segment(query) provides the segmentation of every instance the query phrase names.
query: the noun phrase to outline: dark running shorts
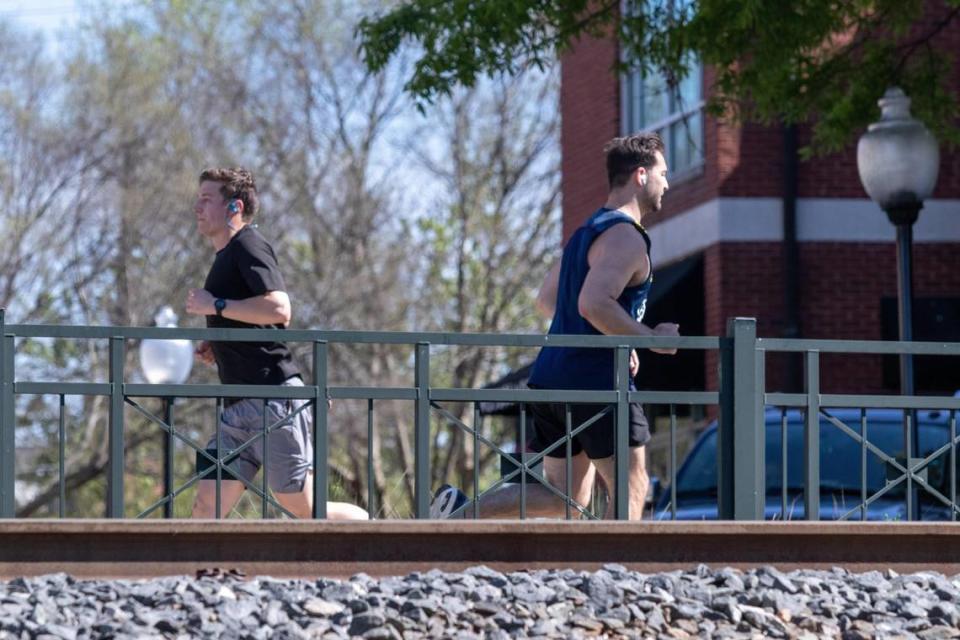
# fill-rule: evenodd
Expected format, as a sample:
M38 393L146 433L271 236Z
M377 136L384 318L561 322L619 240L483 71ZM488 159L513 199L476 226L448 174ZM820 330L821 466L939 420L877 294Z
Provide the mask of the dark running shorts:
M565 405L561 403L538 403L529 405L533 426L533 436L529 447L536 452L541 452L554 443L566 437ZM571 455L577 455L584 450L590 459L600 459L612 457L615 451L616 432L615 427L615 406L611 411L572 438L571 447ZM645 445L650 439L650 431L647 419L639 403L629 403L629 447L637 447ZM570 403L572 431L610 405ZM548 453L546 457L565 458L567 449L565 442ZM539 388L530 384L530 388Z

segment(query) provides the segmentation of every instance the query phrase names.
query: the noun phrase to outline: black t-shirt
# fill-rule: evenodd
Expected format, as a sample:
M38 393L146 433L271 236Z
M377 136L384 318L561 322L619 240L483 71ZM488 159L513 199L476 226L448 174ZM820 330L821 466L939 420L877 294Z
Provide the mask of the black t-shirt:
M250 227L244 227L217 253L203 287L216 298L240 300L263 295L271 291L285 291L285 285L273 249L258 231ZM286 345L281 342L222 342L210 341L222 384L280 384L288 378L300 374ZM206 318L208 327L238 328L283 328L282 324L264 325L251 324L209 314Z

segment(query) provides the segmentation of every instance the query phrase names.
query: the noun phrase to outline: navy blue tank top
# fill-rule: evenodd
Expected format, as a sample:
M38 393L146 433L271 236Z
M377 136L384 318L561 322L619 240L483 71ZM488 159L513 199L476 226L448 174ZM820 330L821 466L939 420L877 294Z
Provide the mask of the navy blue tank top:
M588 249L599 235L614 225L625 223L633 225L644 237L649 255L651 246L650 239L643 227L626 214L617 210L600 208L573 235L563 250L555 311L548 334L585 335L599 335L599 331L579 314L578 299L589 268ZM614 350L601 348L548 347L541 349L532 369L528 383L542 388L563 389L614 389ZM625 288L617 301L625 311L639 322L643 320L648 295L653 281L652 268L649 276L641 285Z

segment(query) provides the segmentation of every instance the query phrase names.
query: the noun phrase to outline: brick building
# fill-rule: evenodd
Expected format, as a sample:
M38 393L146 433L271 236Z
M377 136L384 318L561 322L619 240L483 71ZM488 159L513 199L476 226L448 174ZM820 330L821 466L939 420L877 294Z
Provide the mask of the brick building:
M662 211L644 222L652 237L655 281L647 322L679 321L685 335L723 335L729 316L757 317L760 337L897 339L895 229L881 210L865 195L858 176L854 143L843 152L807 161L798 160L794 149L805 144L810 131L724 123L703 114L703 92L711 85L710 69L698 70L671 94L658 79L629 74L619 77L611 69L621 53L615 40L582 39L562 60L561 93L564 239L605 200L607 188L602 146L611 137L643 129L660 131L667 143L670 187ZM960 341L960 155L941 146L941 165L934 197L926 202L914 230L914 339ZM891 392L899 387L894 357L823 356L821 376L825 390L839 392ZM716 388L716 355L685 353L675 358L646 355L642 388ZM917 358L915 367L918 393L960 390L960 363L941 358ZM768 361L768 389L799 389L801 371L797 361L784 356ZM960 25L956 20L933 40L934 46L960 51Z

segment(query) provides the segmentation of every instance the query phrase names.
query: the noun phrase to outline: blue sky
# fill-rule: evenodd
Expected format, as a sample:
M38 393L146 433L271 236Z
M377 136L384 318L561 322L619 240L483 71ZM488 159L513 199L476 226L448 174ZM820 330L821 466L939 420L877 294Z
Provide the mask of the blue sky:
M79 15L78 3L74 0L0 0L0 19L12 20L28 28L40 29L53 35L60 26L69 26Z
M42 32L49 47L48 51L56 57L59 53L61 44L71 39L71 32L80 19L89 9L104 7L108 8L129 6L144 0L0 0L0 22L10 22L20 30L28 32Z

